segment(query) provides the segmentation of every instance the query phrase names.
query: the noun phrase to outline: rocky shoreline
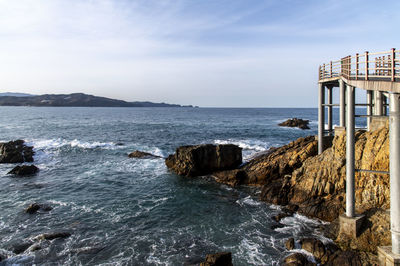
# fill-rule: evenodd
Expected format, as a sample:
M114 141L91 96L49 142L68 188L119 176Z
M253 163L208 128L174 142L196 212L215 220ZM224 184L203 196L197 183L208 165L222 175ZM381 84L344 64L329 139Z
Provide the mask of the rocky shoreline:
M277 221L295 212L325 221L330 222L323 230L326 236L334 240L336 244L336 252L329 251L323 261L314 252L310 251L314 256L316 262L328 265L377 265L377 246L390 245L390 232L389 215L386 211L389 207L389 179L387 175L368 173L356 173L356 208L358 213L363 213L366 217L361 235L356 239L351 239L339 233L338 226L338 216L345 211L345 134L335 136L328 144L327 148L321 155L317 155L317 139L313 136L300 138L282 147L274 148L244 164L231 159L239 157L240 147L226 149L223 145L203 145L179 147L174 155L170 155L166 160L166 166L176 173L189 177L205 175L211 176L218 182L233 186L245 185L260 187L261 191L260 200L277 205L285 206L280 217L276 217ZM358 131L356 135L356 168L374 170L387 171L389 166L388 137L388 126L370 132ZM299 254L285 261L287 265L309 265L310 261L301 259ZM230 167L215 167L221 166L220 161L227 159L226 163ZM293 260L296 256L300 259L296 263ZM218 153L217 150L224 150L226 153Z

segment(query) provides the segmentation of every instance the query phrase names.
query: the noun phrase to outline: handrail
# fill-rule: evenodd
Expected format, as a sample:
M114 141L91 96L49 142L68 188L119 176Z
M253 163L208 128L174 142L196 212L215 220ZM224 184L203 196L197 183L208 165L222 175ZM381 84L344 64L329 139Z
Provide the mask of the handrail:
M336 61L330 61L330 62L319 66L319 72L318 76L320 81L335 78L343 77L349 80L366 80L364 81L372 80L377 81L381 80L395 82L400 82L400 51L393 48L389 51L369 53L368 51L364 53L360 54L346 56Z

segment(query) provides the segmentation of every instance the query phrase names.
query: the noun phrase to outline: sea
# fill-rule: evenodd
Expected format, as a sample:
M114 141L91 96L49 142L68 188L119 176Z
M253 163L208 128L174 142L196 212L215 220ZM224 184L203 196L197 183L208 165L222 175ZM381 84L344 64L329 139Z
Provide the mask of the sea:
M22 139L35 148L34 164L41 169L36 176L17 178L7 174L15 165L0 164L0 253L8 257L0 265L186 265L198 263L208 254L225 251L232 252L233 265L279 265L283 258L290 254L283 245L288 238L315 237L325 242L331 241L321 234L320 229L324 222L298 215L284 218L278 228L272 217L280 213L280 207L259 201L260 188L246 186L233 188L216 182L207 177L187 178L176 175L167 169L163 158L145 159L129 158L128 154L136 149L164 157L173 153L178 146L209 143L218 144L233 143L243 148L243 157L245 162L270 148L286 144L300 137L317 134L317 108L269 108L109 108L49 107L0 107L0 142ZM276 124L293 117L310 120L310 130L280 127ZM72 234L69 238L38 242L34 237L48 232L68 232ZM35 251L27 250L20 254L13 254L14 246L34 240L41 248ZM54 208L48 212L40 211L34 215L23 212L33 202L46 204ZM338 123L338 114L334 111L334 124Z

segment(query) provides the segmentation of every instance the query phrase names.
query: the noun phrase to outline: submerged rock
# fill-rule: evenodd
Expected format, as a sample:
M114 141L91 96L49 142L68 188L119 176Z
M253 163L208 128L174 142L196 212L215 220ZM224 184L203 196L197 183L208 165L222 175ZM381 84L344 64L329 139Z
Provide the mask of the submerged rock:
M15 140L17 141L12 141L5 143L0 143L0 163L14 163L33 162L33 156L34 154L33 147L29 146L26 146L24 140Z
M67 232L55 232L53 233L46 233L36 236L35 239L40 240L51 240L59 238L67 238L71 236L71 233Z
M213 173L217 171L234 169L242 163L242 148L232 144L220 145L204 144L206 145L186 146L182 146L176 149L176 153L168 156L168 157L165 161L167 166L177 174L189 177L199 176Z
M305 129L310 129L308 125L309 124L309 120L306 120L295 118L291 119L289 119L282 123L278 124L279 126L290 127L297 127L304 130Z
M18 176L25 176L32 175L36 174L39 170L35 165L20 165L22 166L17 166L12 169L8 174L10 174Z
M40 210L47 211L45 212L52 210L52 207L47 205L35 203L29 205L25 210L26 213L33 214Z
M206 258L205 262L200 263L200 266L232 266L232 259L231 252L219 252L221 253L212 254L208 254L206 257Z
M139 158L144 159L157 158L161 158L161 157L150 153L139 151L137 150L133 152L128 155L131 158Z

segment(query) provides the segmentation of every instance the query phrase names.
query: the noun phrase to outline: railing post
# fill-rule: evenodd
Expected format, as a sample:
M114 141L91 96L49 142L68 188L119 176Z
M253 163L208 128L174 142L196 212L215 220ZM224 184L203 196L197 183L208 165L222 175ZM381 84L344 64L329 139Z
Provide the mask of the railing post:
M326 72L325 68L325 64L323 64L323 80L325 77L325 70Z
M391 81L394 82L395 80L395 48L392 48L391 53L392 54L391 59Z
M356 53L356 80L358 80L359 70L359 55L360 54Z
M333 76L332 65L332 61L330 61L330 75L331 79Z
M365 53L365 80L369 80L368 76L369 70L369 53L367 50Z

